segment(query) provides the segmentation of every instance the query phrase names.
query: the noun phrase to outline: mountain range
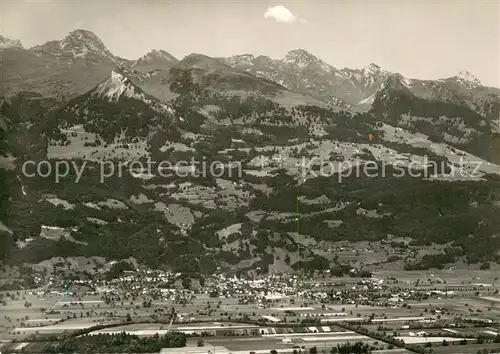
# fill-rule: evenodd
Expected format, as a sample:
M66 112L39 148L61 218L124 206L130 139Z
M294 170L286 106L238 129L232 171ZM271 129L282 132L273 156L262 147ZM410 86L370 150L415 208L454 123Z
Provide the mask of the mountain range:
M57 257L103 257L109 260L133 258L152 267L166 266L188 273L210 272L219 267L233 271L293 271L299 263L295 255L298 245L307 244L300 255L300 265L310 270L330 268L374 267L361 259L346 266L323 250L340 241L385 242L393 238L408 238L415 249L430 245L442 246L442 254L431 256L413 252L403 261L406 269L442 268L459 261L482 265L499 261L499 157L500 89L484 86L469 71L438 80L411 79L372 64L362 69L338 69L302 49L290 50L282 60L248 54L219 59L193 53L179 60L164 50L156 49L133 61L115 56L93 32L76 29L64 38L26 49L17 41L0 37L2 104L0 108L0 170L6 193L0 196L0 233L5 264L33 264ZM236 176L226 170L219 176L162 176L135 170L103 178L99 174L103 161L130 164L147 160L176 162L194 159L241 164L244 172ZM58 181L54 175L27 177L23 163L47 161L53 166L66 162L90 164L77 184L70 176ZM314 173L327 165L363 166L370 163L392 170L402 167L407 173L399 177L351 175L340 181L340 169L322 177ZM299 168L304 158L315 162ZM299 216L296 209L297 199L301 206Z
M127 60L114 55L94 33L84 30L75 30L63 39L51 41L28 49L23 48L20 41L1 37L2 61L10 70L3 77L5 96L29 89L35 92L46 93L50 87L50 95L63 96L88 92L88 86L98 84L114 66L125 66L145 74L169 70L180 61L167 51L155 49L135 60ZM256 56L249 54L239 55L226 58L209 58L221 62L234 69L275 82L291 91L311 96L326 103L363 110L367 110L373 101L376 93L383 88L389 78L398 74L387 71L372 63L363 69L337 69L303 49L290 50L283 59L272 59L266 56ZM497 98L500 90L496 88L484 87L479 80L466 70L453 77L436 80L419 80L400 77L403 83L408 86L413 94L420 97L457 101L462 100L471 108L484 113ZM24 82L21 78L21 72L26 72L28 66L33 66L40 76L36 81ZM188 64L194 60L199 60L198 66L209 59L191 54L180 62ZM80 85L74 81L85 81Z

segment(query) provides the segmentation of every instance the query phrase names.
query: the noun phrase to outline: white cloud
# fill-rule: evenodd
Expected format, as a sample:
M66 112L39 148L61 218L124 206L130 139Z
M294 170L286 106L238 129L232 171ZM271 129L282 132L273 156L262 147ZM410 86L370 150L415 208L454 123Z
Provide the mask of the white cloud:
M298 21L302 22L306 22L306 20L298 17L295 15L287 8L282 5L277 5L279 6L269 7L267 10L264 14L264 18L267 19L273 19L278 22L288 23L292 23Z

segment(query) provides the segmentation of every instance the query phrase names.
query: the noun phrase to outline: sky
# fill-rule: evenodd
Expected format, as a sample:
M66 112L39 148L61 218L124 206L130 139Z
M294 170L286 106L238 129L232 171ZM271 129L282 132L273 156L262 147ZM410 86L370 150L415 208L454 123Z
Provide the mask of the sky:
M500 0L445 0L427 1L423 0L307 1L198 0L158 1L139 0L135 1L118 0L98 1L0 0L0 33L5 37L21 40L24 46L28 47L64 37L73 29L86 29L94 32L114 54L129 59L136 59L152 49L162 49L179 58L192 53L200 53L218 57L242 54L266 55L275 58L283 58L289 50L303 48L337 68L361 68L372 62L389 71L398 72L409 78L434 79L454 76L462 70L470 71L486 85L500 87Z

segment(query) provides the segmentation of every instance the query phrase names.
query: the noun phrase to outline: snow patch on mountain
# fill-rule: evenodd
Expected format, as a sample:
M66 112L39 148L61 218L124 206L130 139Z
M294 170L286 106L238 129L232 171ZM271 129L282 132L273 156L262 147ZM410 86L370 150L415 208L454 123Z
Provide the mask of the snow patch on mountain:
M401 83L408 88L411 88L412 84L412 80L408 79L409 78L402 77L401 79Z
M0 219L0 230L1 232L5 232L10 234L14 234L13 233Z
M63 199L61 199L55 196L50 196L52 197L47 196L45 200L53 205L57 207L60 206L65 210L70 210L74 209L75 205L70 203L67 201Z
M376 93L362 100L357 104L361 105L367 105L367 104L371 105L375 101Z

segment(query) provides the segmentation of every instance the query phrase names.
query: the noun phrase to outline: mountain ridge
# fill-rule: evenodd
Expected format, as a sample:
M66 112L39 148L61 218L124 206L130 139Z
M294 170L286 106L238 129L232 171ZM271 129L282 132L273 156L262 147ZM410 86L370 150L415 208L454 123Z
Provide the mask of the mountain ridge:
M28 50L41 51L41 52L54 50L54 44L56 43L63 48L79 42L88 44L89 48L84 48L100 51L102 56L107 57L116 57L106 47L100 38L93 31L82 29L74 29L67 36L60 40L53 40L28 48ZM268 56L251 54L240 54L224 58L218 58L228 61L233 61L238 58L245 58L249 60L260 58L264 60L277 61L284 61L288 63L292 63L303 60L305 64L315 61L323 63L332 68L341 72L346 71L375 71L380 70L384 71L378 64L371 63L362 68L351 68L347 67L340 69L335 68L333 65L325 62L317 56L302 48L298 48L289 50L282 59L273 59ZM133 63L142 59L146 59L149 56L163 56L174 62L179 60L163 49L153 49L139 58L135 59L127 59L119 58L123 61ZM462 80L467 76L469 81L482 86L480 81L476 78L468 71L465 69L458 72L455 76L432 79L427 81L444 80L454 78ZM81 56L85 55L86 50L80 52L73 55L77 56ZM20 43L18 40L12 40L2 37L3 39Z

